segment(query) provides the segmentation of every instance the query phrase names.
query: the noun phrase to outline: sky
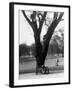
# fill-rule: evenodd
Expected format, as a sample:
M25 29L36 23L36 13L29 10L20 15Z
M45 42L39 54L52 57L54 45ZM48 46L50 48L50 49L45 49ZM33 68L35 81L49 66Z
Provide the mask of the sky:
M34 40L34 36L33 31L31 27L24 17L22 12L20 10L19 12L19 43L21 44L25 44L30 45L34 43L35 41ZM60 21L60 22L56 28L57 31L59 28L64 28L64 21ZM41 41L43 37L43 36L46 32L46 29L47 31L45 24L42 29L41 36ZM52 14L48 15L52 18Z

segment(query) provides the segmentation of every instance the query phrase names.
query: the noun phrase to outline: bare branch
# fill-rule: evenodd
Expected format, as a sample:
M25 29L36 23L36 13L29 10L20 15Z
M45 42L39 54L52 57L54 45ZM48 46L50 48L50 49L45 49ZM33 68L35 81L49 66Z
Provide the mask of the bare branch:
M58 16L58 12L54 12L54 15L53 20L56 20Z
M36 15L35 17L36 12L34 10L33 13L31 16L32 22L31 22L25 13L25 11L23 9L22 12L25 18L28 22L33 30L34 33L38 32L37 31L37 25L35 19Z
M31 14L32 23L36 22L36 11L32 11L34 12Z
M29 19L25 13L25 11L23 9L22 12L25 18L32 27L32 23Z
M39 14L37 15L39 20L39 25L40 23L40 18Z
M42 14L42 19L41 19L39 27L41 33L41 31L42 27L46 16L47 12L44 12L43 16Z
M58 19L60 21L61 20L63 15L64 15L64 12L61 12Z

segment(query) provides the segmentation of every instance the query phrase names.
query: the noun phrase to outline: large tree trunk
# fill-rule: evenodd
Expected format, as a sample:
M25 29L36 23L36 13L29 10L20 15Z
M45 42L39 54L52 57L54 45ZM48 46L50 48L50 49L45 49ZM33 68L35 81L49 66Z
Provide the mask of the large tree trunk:
M35 34L34 36L35 40L35 47L36 55L35 55L37 63L39 67L41 66L41 62L42 50L42 45L40 41L40 35L36 34L38 35Z
M36 75L39 71L38 72L39 69L42 65L41 59L42 57L42 45L40 41L40 35L36 34L34 35L35 41L35 48L36 56L35 54L36 62Z
M40 34L38 34L38 31L37 34L36 33L36 32L35 32L34 36L35 40L35 44L36 56L35 55L36 59L36 73L40 72L38 71L42 66L46 66L44 65L45 63L45 58L46 58L49 46L49 43L50 39L48 39L42 43L44 43L44 44L43 46L40 40ZM33 30L35 31L38 30ZM49 34L49 36L50 36L50 35ZM48 38L49 38L49 37L48 36Z

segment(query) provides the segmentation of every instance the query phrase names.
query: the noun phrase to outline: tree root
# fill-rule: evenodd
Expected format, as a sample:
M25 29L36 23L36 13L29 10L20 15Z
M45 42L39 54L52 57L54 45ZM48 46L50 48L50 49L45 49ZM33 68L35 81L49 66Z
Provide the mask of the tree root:
M36 69L36 75L39 74L49 74L49 68L43 65L41 67L37 68Z

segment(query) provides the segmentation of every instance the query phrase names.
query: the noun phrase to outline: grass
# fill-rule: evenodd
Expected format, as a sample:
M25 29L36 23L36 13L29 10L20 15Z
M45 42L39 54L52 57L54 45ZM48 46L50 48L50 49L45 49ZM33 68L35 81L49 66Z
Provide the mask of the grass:
M50 56L46 58L45 62L45 66L48 66L49 67L49 71L52 72L59 72L64 70L64 61L62 57ZM31 73L35 72L36 68L36 61L34 57L21 57L22 63L22 65L20 62L19 67L19 71L20 75L22 73ZM58 57L59 61L59 66L56 66L56 61Z

